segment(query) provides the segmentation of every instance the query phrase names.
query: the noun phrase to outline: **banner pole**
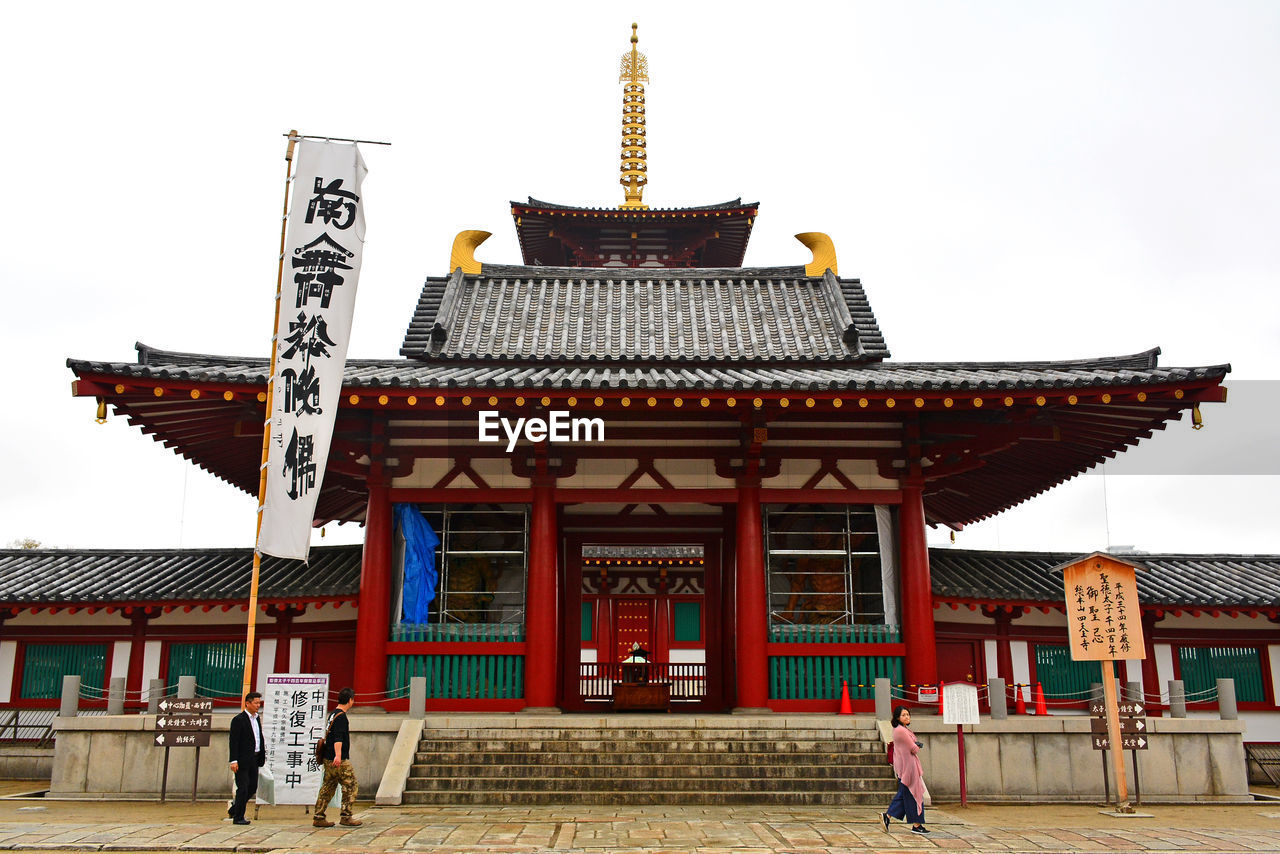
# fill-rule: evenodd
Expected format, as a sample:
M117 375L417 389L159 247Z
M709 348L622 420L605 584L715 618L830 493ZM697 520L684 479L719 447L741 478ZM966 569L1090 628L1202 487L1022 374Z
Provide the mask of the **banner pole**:
M286 234L292 178L292 164L295 147L300 138L296 130L290 130L286 154L286 181L283 203L272 340L265 404L264 431L262 445L254 549L250 589L244 670L241 695L241 709L245 708L243 699L252 689L251 685L254 659L255 636L261 554L258 547L267 487L267 472L274 401L274 381L286 239Z

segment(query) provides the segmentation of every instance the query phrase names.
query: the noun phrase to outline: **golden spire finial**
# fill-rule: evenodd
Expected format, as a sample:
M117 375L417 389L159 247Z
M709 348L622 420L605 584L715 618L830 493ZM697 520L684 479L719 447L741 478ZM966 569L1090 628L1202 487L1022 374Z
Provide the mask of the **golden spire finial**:
M625 199L620 208L647 208L642 201L643 188L647 182L644 91L643 83L648 82L648 71L647 56L638 52L638 23L632 23L631 50L622 57L619 81L624 83L621 178L619 183L624 187Z

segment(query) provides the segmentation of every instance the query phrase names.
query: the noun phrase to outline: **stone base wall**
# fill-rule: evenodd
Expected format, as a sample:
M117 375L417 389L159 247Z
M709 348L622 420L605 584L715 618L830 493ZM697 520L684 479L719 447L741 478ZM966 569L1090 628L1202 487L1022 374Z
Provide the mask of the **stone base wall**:
M979 802L1104 802L1103 753L1092 749L1089 718L1082 716L1055 716L1045 718L1019 717L1001 721L991 720L964 728L968 799ZM1142 802L1163 803L1251 803L1243 744L1244 723L1239 721L1151 718L1147 720L1149 749L1136 752ZM927 786L935 802L958 802L960 795L956 726L943 724L939 718L922 715L913 719L912 730L926 746L920 753ZM1132 754L1126 750L1124 760L1131 801L1135 793ZM1116 783L1108 752L1108 770L1113 800Z
M20 746L0 748L0 779L15 780L49 780L51 775L54 759L54 748L48 747L43 748Z
M55 718L56 741L49 796L67 798L155 798L160 795L165 749L155 746L155 716L144 715ZM403 717L381 714L359 714L357 710L351 714L352 756L360 789L360 800L374 798ZM232 714L213 714L210 747L199 748L198 798L211 799L230 797L234 788L228 760L228 730ZM173 799L191 798L197 751L196 747L171 748L167 784L167 797Z

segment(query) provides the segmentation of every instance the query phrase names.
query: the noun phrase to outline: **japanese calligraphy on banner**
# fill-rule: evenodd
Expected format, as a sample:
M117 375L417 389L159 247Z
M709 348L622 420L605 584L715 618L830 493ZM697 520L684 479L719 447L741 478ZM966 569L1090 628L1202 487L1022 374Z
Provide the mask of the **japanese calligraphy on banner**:
M1096 554L1063 566L1065 599L1072 658L1076 660L1131 660L1146 658L1136 581L1136 566L1101 553Z
M275 781L275 804L314 804L323 778L323 769L315 761L315 742L324 736L326 723L329 679L328 674L271 674L267 676L263 715L264 739L267 755L267 764Z
M287 229L285 268L294 274L282 281L275 351L275 372L266 493L258 545L260 552L286 558L307 559L314 511L323 480L341 389L365 234L361 185L367 170L356 145L302 141L298 144L297 165Z

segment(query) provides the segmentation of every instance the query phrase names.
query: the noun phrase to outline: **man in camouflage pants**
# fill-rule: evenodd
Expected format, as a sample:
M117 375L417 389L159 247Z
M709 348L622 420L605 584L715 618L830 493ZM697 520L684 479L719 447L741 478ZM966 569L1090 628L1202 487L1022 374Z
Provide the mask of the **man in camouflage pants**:
M339 691L337 707L330 716L324 745L322 751L324 774L314 810L313 826L324 828L335 826L333 822L325 819L325 811L337 788L340 784L342 791L340 825L350 827L360 826L362 822L353 818L352 810L358 791L358 784L350 758L350 732L347 713L354 704L354 690L348 687Z

